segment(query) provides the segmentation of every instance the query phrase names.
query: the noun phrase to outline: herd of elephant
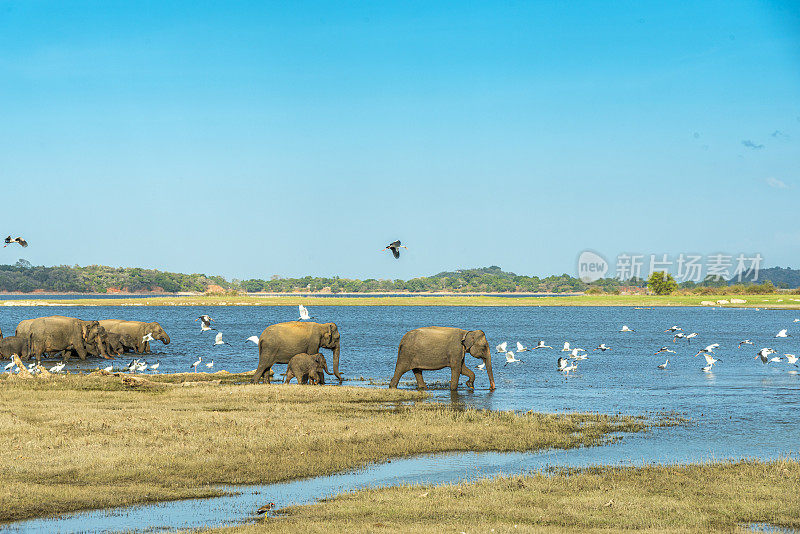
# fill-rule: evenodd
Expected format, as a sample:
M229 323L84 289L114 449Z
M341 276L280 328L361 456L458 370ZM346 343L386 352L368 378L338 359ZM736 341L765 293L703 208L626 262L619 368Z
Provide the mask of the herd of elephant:
M149 340L157 340L169 345L170 338L158 322L111 320L88 321L62 316L52 316L20 321L14 336L0 339L0 356L9 359L13 353L26 360L34 356L38 363L42 356L62 353L65 361L75 354L82 359L92 356L108 358L128 352L150 353ZM292 321L271 325L265 328L258 339L259 363L252 380L256 384L265 376L269 377L273 364L288 364L286 382L295 375L300 382L324 383L324 371L334 375L341 383L342 377L339 371L340 335L336 323L318 323L306 321ZM483 361L489 380L490 390L495 388L492 367L490 346L483 331L434 326L414 329L406 333L400 341L395 370L389 388L396 388L403 374L412 371L420 388L426 387L421 371L451 368L450 389L456 390L461 375L467 376L467 387L474 388L475 375L464 361L467 353ZM333 350L333 373L328 372L326 361L320 353L321 348Z

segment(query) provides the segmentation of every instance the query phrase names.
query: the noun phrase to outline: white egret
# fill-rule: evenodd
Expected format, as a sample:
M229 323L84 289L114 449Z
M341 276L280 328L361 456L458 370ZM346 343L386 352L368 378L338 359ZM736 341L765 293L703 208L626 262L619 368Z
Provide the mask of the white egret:
M787 333L787 329L782 329L774 336L777 338L781 338L792 337Z
M599 350L603 352L604 352L607 350L611 350L611 348L607 346L603 343L602 343L596 348L592 350L595 351Z
M110 372L113 370L113 365L110 365L102 369L103 371Z
M665 346L660 349L660 350L653 354L656 355L663 353L670 353L677 354L676 351L674 351Z
M218 332L215 337L215 341L213 345L216 346L216 345L229 344L226 342L222 341L223 332Z
M704 354L705 359L707 363L707 364L712 366L717 362L722 362L722 360L714 357L708 354Z
M583 349L579 348L574 348L570 353L570 357L573 358L578 358L580 352L587 352ZM580 359L585 359L583 358L582 358Z
M248 337L246 341L248 341L252 342L257 345L258 345L259 341L259 337L254 335L255 336L252 336Z
M159 359L155 364L152 364L149 366L151 371L153 371L157 372L158 368L159 368L161 363Z
M145 343L150 341L154 341L154 339L151 333L147 333L144 337L143 335L142 342Z
M711 364L701 368L703 372L710 373L712 372L713 364L712 366Z
M557 370L562 372L564 368L566 368L569 363L567 359L563 357L559 357L557 361Z
M482 370L485 368L485 362L483 362L476 366L477 369Z
M784 354L789 364L797 366L798 358L796 355L792 354Z
M514 354L512 351L508 351L504 354L506 354L506 366L508 363L521 362L522 362L522 360L516 359Z
M205 364L208 369L209 369L213 368L214 364L213 358L212 361L208 363Z
M666 361L664 363L657 366L660 369L666 369L668 365L669 361L669 359L666 359Z
M12 359L13 360L9 363L5 365L4 370L7 371L11 370L16 364L16 362ZM13 356L12 357L13 359Z
M796 323L800 322L800 318L796 318L792 321L795 323Z
M562 371L563 374L568 375L570 371L574 371L577 369L577 365L574 363L571 364L563 368Z
M507 349L507 342L502 342L502 343L496 346L496 352L499 353L505 353Z
M633 332L636 330L630 329L627 325L623 325L620 331L621 332Z
M65 362L63 361L53 366L49 369L49 372L54 373L60 373L65 367Z
M147 360L143 360L138 363L138 364L136 368L136 371L141 372L147 371L148 365L146 361Z
M194 368L194 372L197 372L197 366L201 363L202 359L202 357L198 357L198 359L190 366Z
M309 320L310 316L307 308L301 304L302 305L298 305L298 309L300 315L298 320Z
M563 352L569 352L570 350L570 344L569 342L565 342L562 349L560 350Z
M769 359L769 363L778 363L783 361L784 360L780 357L773 357Z
M553 347L546 345L544 340L539 340L537 344L532 350L534 350L544 348L548 348L552 349Z
M519 342L516 342L517 350L518 354L520 352L525 352L531 350L526 347L525 347L518 341Z

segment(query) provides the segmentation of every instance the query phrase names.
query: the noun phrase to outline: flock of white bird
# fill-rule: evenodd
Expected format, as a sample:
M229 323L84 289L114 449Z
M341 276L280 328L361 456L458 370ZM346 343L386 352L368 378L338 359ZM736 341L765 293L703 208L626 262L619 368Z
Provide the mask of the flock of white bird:
M566 375L577 370L577 362L588 359L590 353L584 348L571 347L570 342L565 342L560 352L569 352L567 357L562 356L558 358L556 370ZM523 352L530 352L540 349L552 349L553 347L546 344L544 340L539 340L537 344L531 348L526 347L520 342L516 341L516 353L508 348L508 342L503 342L496 346L496 352L505 355L506 360L505 365L512 363L525 363L515 356ZM700 348L694 356L703 355L707 364L700 369L704 372L710 373L716 363L723 361L714 352L720 347L720 343L714 343L702 348ZM784 358L772 355L778 353L774 349L766 347L759 350L754 359L761 359L763 364L784 362ZM680 339L686 340L688 344L700 334L696 332L684 333L682 327L673 326L663 331L673 333L673 343ZM785 360L788 364L798 367L798 357L794 354L784 354ZM677 352L664 345L654 355L666 353L677 354ZM781 329L774 338L786 338L791 337L787 329ZM612 349L604 343L600 343L592 352L597 351L605 352ZM656 366L659 370L666 370L669 364L669 357L664 362ZM635 332L635 330L624 324L618 332ZM737 349L745 345L755 345L748 338L739 343ZM798 374L797 370L789 369L790 374ZM482 370L486 365L482 363L477 367ZM800 318L793 321L800 322Z

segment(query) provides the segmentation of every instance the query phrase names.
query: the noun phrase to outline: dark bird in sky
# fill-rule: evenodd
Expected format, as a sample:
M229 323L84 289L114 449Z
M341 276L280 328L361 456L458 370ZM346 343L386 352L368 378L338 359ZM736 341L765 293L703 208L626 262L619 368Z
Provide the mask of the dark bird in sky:
M408 249L408 247L402 245L400 240L396 240L388 245L382 250L391 250L395 258L400 258L400 248Z
M9 236L5 238L5 243L4 248L11 244L17 243L23 247L27 247L28 245L27 241L20 237L12 238L9 234Z
M200 321L201 323L201 331L214 330L212 329L215 329L210 326L213 320L210 316L206 315L202 315L195 319L195 321Z

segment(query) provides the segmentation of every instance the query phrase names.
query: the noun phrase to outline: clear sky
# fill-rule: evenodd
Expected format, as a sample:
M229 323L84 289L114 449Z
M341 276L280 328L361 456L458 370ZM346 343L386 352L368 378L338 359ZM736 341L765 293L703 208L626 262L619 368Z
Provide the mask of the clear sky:
M646 2L92 2L0 1L0 167L3 234L24 235L31 247L0 249L2 264L24 257L35 264L104 264L223 275L240 278L313 274L351 277L408 278L463 267L495 265L523 274L574 273L577 254L588 247L610 257L620 253L762 253L766 266L800 266L800 2L776 2ZM410 246L398 262L380 248L396 238Z

